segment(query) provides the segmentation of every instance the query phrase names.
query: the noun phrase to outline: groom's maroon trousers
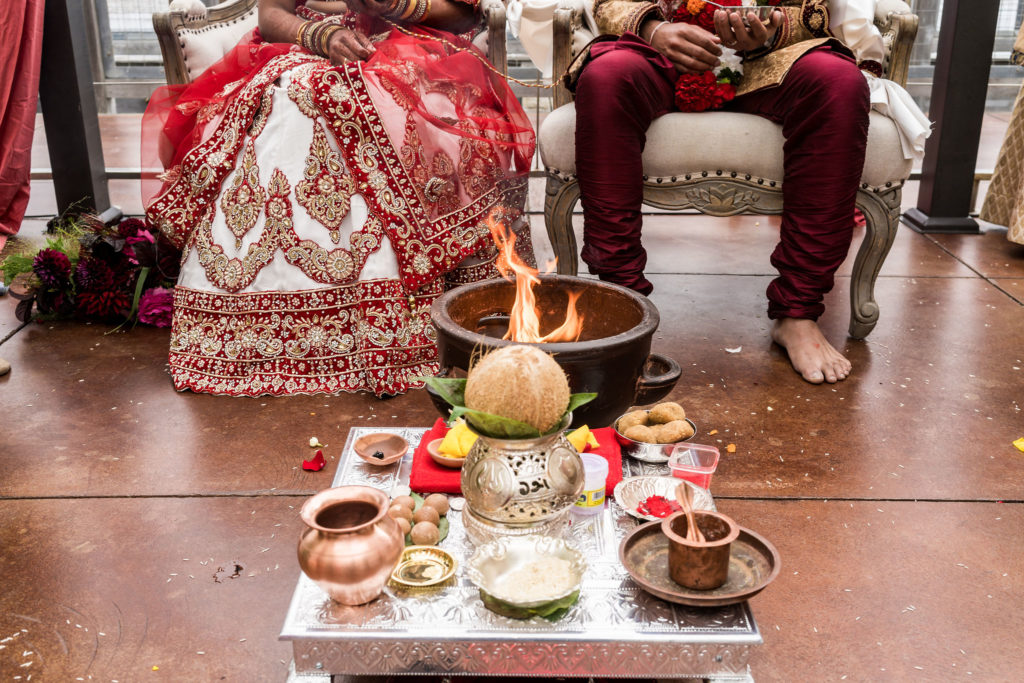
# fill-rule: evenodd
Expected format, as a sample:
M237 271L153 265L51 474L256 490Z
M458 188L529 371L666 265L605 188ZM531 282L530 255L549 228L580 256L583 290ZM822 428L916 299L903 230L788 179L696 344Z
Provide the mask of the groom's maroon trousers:
M827 48L818 48L801 57L791 68L782 84L736 98L727 109L759 115L781 125L784 136L783 210L780 240L770 259L780 275L767 288L769 318L818 318L824 310L823 298L834 284L834 273L847 255L853 234L855 199L863 169L868 131L869 96L867 82L851 58ZM576 165L584 214L584 246L581 257L598 277L648 294L654 288L644 275L647 254L641 243L643 175L641 158L649 125L656 118L673 110L675 71L671 63L638 37L628 34L616 42L596 43L591 49L592 58L582 71L576 87Z

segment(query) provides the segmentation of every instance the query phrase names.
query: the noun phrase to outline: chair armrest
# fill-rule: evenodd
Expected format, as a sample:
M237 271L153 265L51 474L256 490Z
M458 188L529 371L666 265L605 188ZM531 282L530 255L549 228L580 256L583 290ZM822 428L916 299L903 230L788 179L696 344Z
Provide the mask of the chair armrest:
M161 50L166 79L169 84L188 84L191 80L185 52L185 44L181 37L182 33L196 33L208 28L227 25L238 22L255 10L258 0L225 0L219 4L209 7L198 7L203 3L187 2L175 2L170 4L167 12L157 12L152 15L152 20Z
M553 16L553 37L552 76L556 81L553 94L556 108L572 101L572 96L561 80L575 56L572 52L573 40L573 33L583 27L583 20L584 10L583 3L587 0L559 0L559 5L556 9Z
M919 18L903 0L879 0L876 5L875 23L882 34L887 56L883 69L886 77L902 86L906 85L912 48L918 31Z
M506 11L502 0L483 0L480 4L481 11L485 21L485 29L487 33L487 56L489 60L503 75L507 77L508 69L506 39Z

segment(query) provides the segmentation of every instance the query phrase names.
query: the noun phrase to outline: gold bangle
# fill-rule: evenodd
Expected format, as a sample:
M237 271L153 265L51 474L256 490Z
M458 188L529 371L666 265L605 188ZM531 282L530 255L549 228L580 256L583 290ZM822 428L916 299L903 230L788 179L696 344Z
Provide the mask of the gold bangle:
M430 6L429 0L416 0L414 11L410 16L408 20L412 23L416 23L420 22L429 10Z
M386 15L394 19L398 19L412 11L412 3L408 0L396 0L391 6L391 8Z
M308 29L309 25L313 23L312 21L304 21L299 27L297 33L295 41L296 44L305 47L304 41L304 35Z
M397 19L404 21L410 20L411 16L415 13L419 5L417 0L408 0L401 15Z
M340 26L331 24L327 26L324 30L320 38L321 56L328 57L329 55L329 44L334 34L341 30Z

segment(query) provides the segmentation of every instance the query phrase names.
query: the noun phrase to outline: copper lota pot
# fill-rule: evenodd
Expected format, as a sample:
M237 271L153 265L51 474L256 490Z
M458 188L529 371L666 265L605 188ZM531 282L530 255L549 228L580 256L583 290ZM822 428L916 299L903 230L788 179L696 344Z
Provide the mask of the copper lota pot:
M577 306L583 318L583 331L578 341L536 344L539 348L551 354L566 373L572 392L597 392L597 399L573 411L572 427L588 424L591 428L608 426L631 406L656 402L671 392L681 374L680 365L670 358L651 352L652 337L660 322L659 311L647 297L614 284L572 276L544 275L534 289L542 330L551 330L564 320L569 291L581 291ZM501 339L508 328L509 315L515 299L515 284L501 279L492 279L458 287L442 295L432 304L431 319L437 329L441 374L451 375L455 369L467 370L475 353L515 343ZM441 413L446 416L450 406L428 387L428 392Z
M308 499L301 508L300 517L308 528L301 535L298 546L298 559L302 571L327 592L332 599L344 605L359 605L371 601L380 595L404 548L404 537L398 524L387 513L390 498L382 491L368 486L342 486L321 491Z

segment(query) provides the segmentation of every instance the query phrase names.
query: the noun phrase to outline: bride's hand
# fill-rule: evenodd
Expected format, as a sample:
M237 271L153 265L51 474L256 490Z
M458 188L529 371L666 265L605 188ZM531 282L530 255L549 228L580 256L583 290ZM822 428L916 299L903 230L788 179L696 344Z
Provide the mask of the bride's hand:
M333 65L339 65L351 61L367 60L377 50L367 36L358 30L344 28L335 32L331 37L327 55Z

